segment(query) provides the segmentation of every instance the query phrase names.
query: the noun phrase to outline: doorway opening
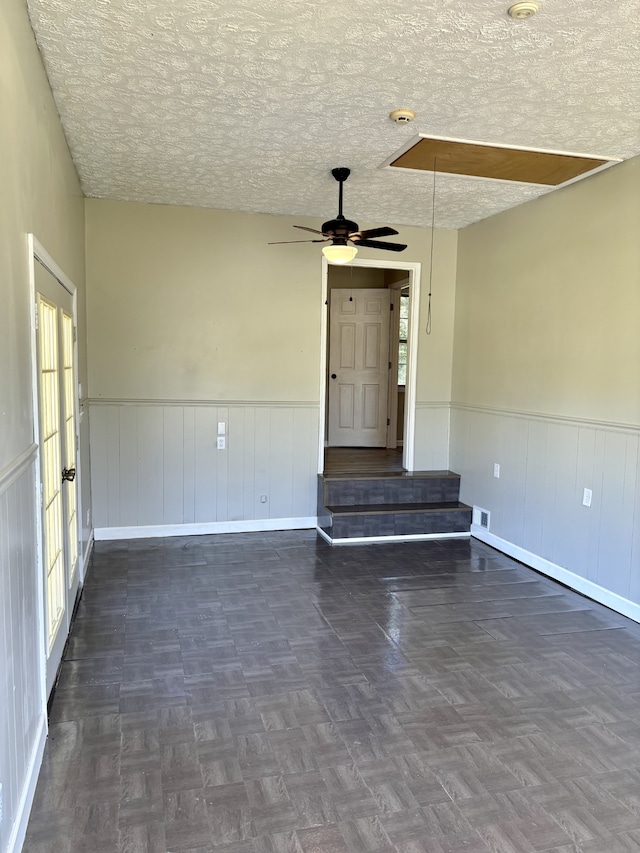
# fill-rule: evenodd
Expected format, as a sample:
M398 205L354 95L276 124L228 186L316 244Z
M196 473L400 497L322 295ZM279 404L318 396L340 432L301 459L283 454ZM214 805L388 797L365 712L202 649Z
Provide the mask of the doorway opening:
M356 260L347 266L331 266L323 259L323 301L320 441L318 473L359 473L413 470L415 424L416 372L420 284L420 264L407 262Z

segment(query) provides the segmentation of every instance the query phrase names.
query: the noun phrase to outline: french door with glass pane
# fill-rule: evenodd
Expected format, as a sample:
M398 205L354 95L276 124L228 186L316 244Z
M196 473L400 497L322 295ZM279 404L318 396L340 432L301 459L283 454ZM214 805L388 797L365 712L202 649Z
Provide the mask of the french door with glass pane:
M53 687L68 634L79 581L79 548L78 495L76 475L76 382L73 307L73 296L45 267L35 262L37 329L36 333L42 528L42 552L44 573L46 666L47 696Z

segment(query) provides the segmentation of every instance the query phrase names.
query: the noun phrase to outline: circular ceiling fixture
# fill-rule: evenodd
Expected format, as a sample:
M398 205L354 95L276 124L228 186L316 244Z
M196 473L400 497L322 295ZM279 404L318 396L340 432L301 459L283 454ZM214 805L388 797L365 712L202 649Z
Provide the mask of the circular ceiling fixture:
M413 121L416 115L414 111L409 109L398 109L392 111L389 115L390 119L399 124L404 124L409 123Z
M534 16L539 10L539 4L531 0L526 2L517 2L508 9L508 14L513 18L519 20L525 20Z

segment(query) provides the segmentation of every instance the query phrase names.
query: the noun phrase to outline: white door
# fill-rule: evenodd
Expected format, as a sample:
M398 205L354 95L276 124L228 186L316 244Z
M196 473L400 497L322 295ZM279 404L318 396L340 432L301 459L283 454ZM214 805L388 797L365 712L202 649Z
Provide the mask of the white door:
M390 294L387 288L333 289L330 296L329 373L329 397L328 446L387 447L387 399L389 376L389 336Z
M36 262L35 267L37 326L36 334L42 527L42 547L45 600L45 633L47 664L47 696L53 687L68 633L79 582L79 549L78 500L76 473L76 383L73 308L73 297L49 271Z

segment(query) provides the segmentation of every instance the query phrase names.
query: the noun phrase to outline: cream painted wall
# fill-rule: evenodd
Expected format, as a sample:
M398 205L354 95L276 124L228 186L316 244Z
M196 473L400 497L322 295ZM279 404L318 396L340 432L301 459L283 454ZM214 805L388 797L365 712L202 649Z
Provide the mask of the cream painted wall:
M339 288L352 288L356 289L367 288L385 287L385 271L381 269L362 267L357 267L350 265L345 266L335 265L328 266L328 289Z
M108 529L173 524L217 525L286 518L299 525L315 514L322 317L322 269L319 245L266 246L268 242L294 237L293 224L318 225L310 219L87 199L86 212L90 397L92 408L93 489L99 535L110 535ZM399 232L409 246L402 259L423 264L418 376L417 465L443 468L447 466L457 232L436 232L432 336L425 335L430 234L422 229L402 227ZM227 449L221 453L215 449L215 430L220 411L228 415ZM359 256L384 262L398 257L363 249ZM148 477L150 447L157 462L152 478ZM179 486L174 463L179 458Z
M266 246L269 240L288 239L293 219L190 208L87 200L87 257L89 285L90 397L97 398L216 400L316 400L318 396L318 324L320 293L320 258L306 246Z
M80 315L84 313L82 300L84 295L83 198L23 3L19 0L4 0L0 6L0 116L0 262L0 363L6 367L0 373L0 470L32 441L32 419L30 385L29 324L29 261L27 251L27 233L32 231L81 290Z
M266 246L267 242L290 238L293 223L318 226L312 219L88 199L86 205L90 385L91 398L244 401L318 401L320 368L321 288L321 254L319 245ZM434 281L434 334L420 341L419 400L448 400L450 391L457 232L443 231L436 234ZM428 273L429 231L404 227L399 231L409 246L402 259L421 262ZM362 258L390 259L390 253L360 250ZM422 329L426 322L424 298Z
M476 534L510 554L640 621L640 313L640 158L635 159L461 231L459 239L450 465L462 475L461 499L490 511L490 532L475 528ZM583 489L592 489L592 506L583 506ZM493 477L494 462L501 465L500 478Z
M22 0L4 0L0 5L0 464L0 623L5 627L0 632L0 779L3 785L3 820L0 826L0 851L19 849L38 769L38 757L46 729L46 701L40 676L41 649L39 583L36 549L36 515L33 460L25 453L33 443L33 411L31 393L30 331L31 315L27 234L32 231L79 289L79 322L80 368L86 388L84 310L84 201ZM86 507L90 498L87 454L83 495ZM85 442L89 432L86 418L82 428Z
M466 403L631 424L640 424L640 158L633 159L598 175L460 231L459 245L453 400Z

